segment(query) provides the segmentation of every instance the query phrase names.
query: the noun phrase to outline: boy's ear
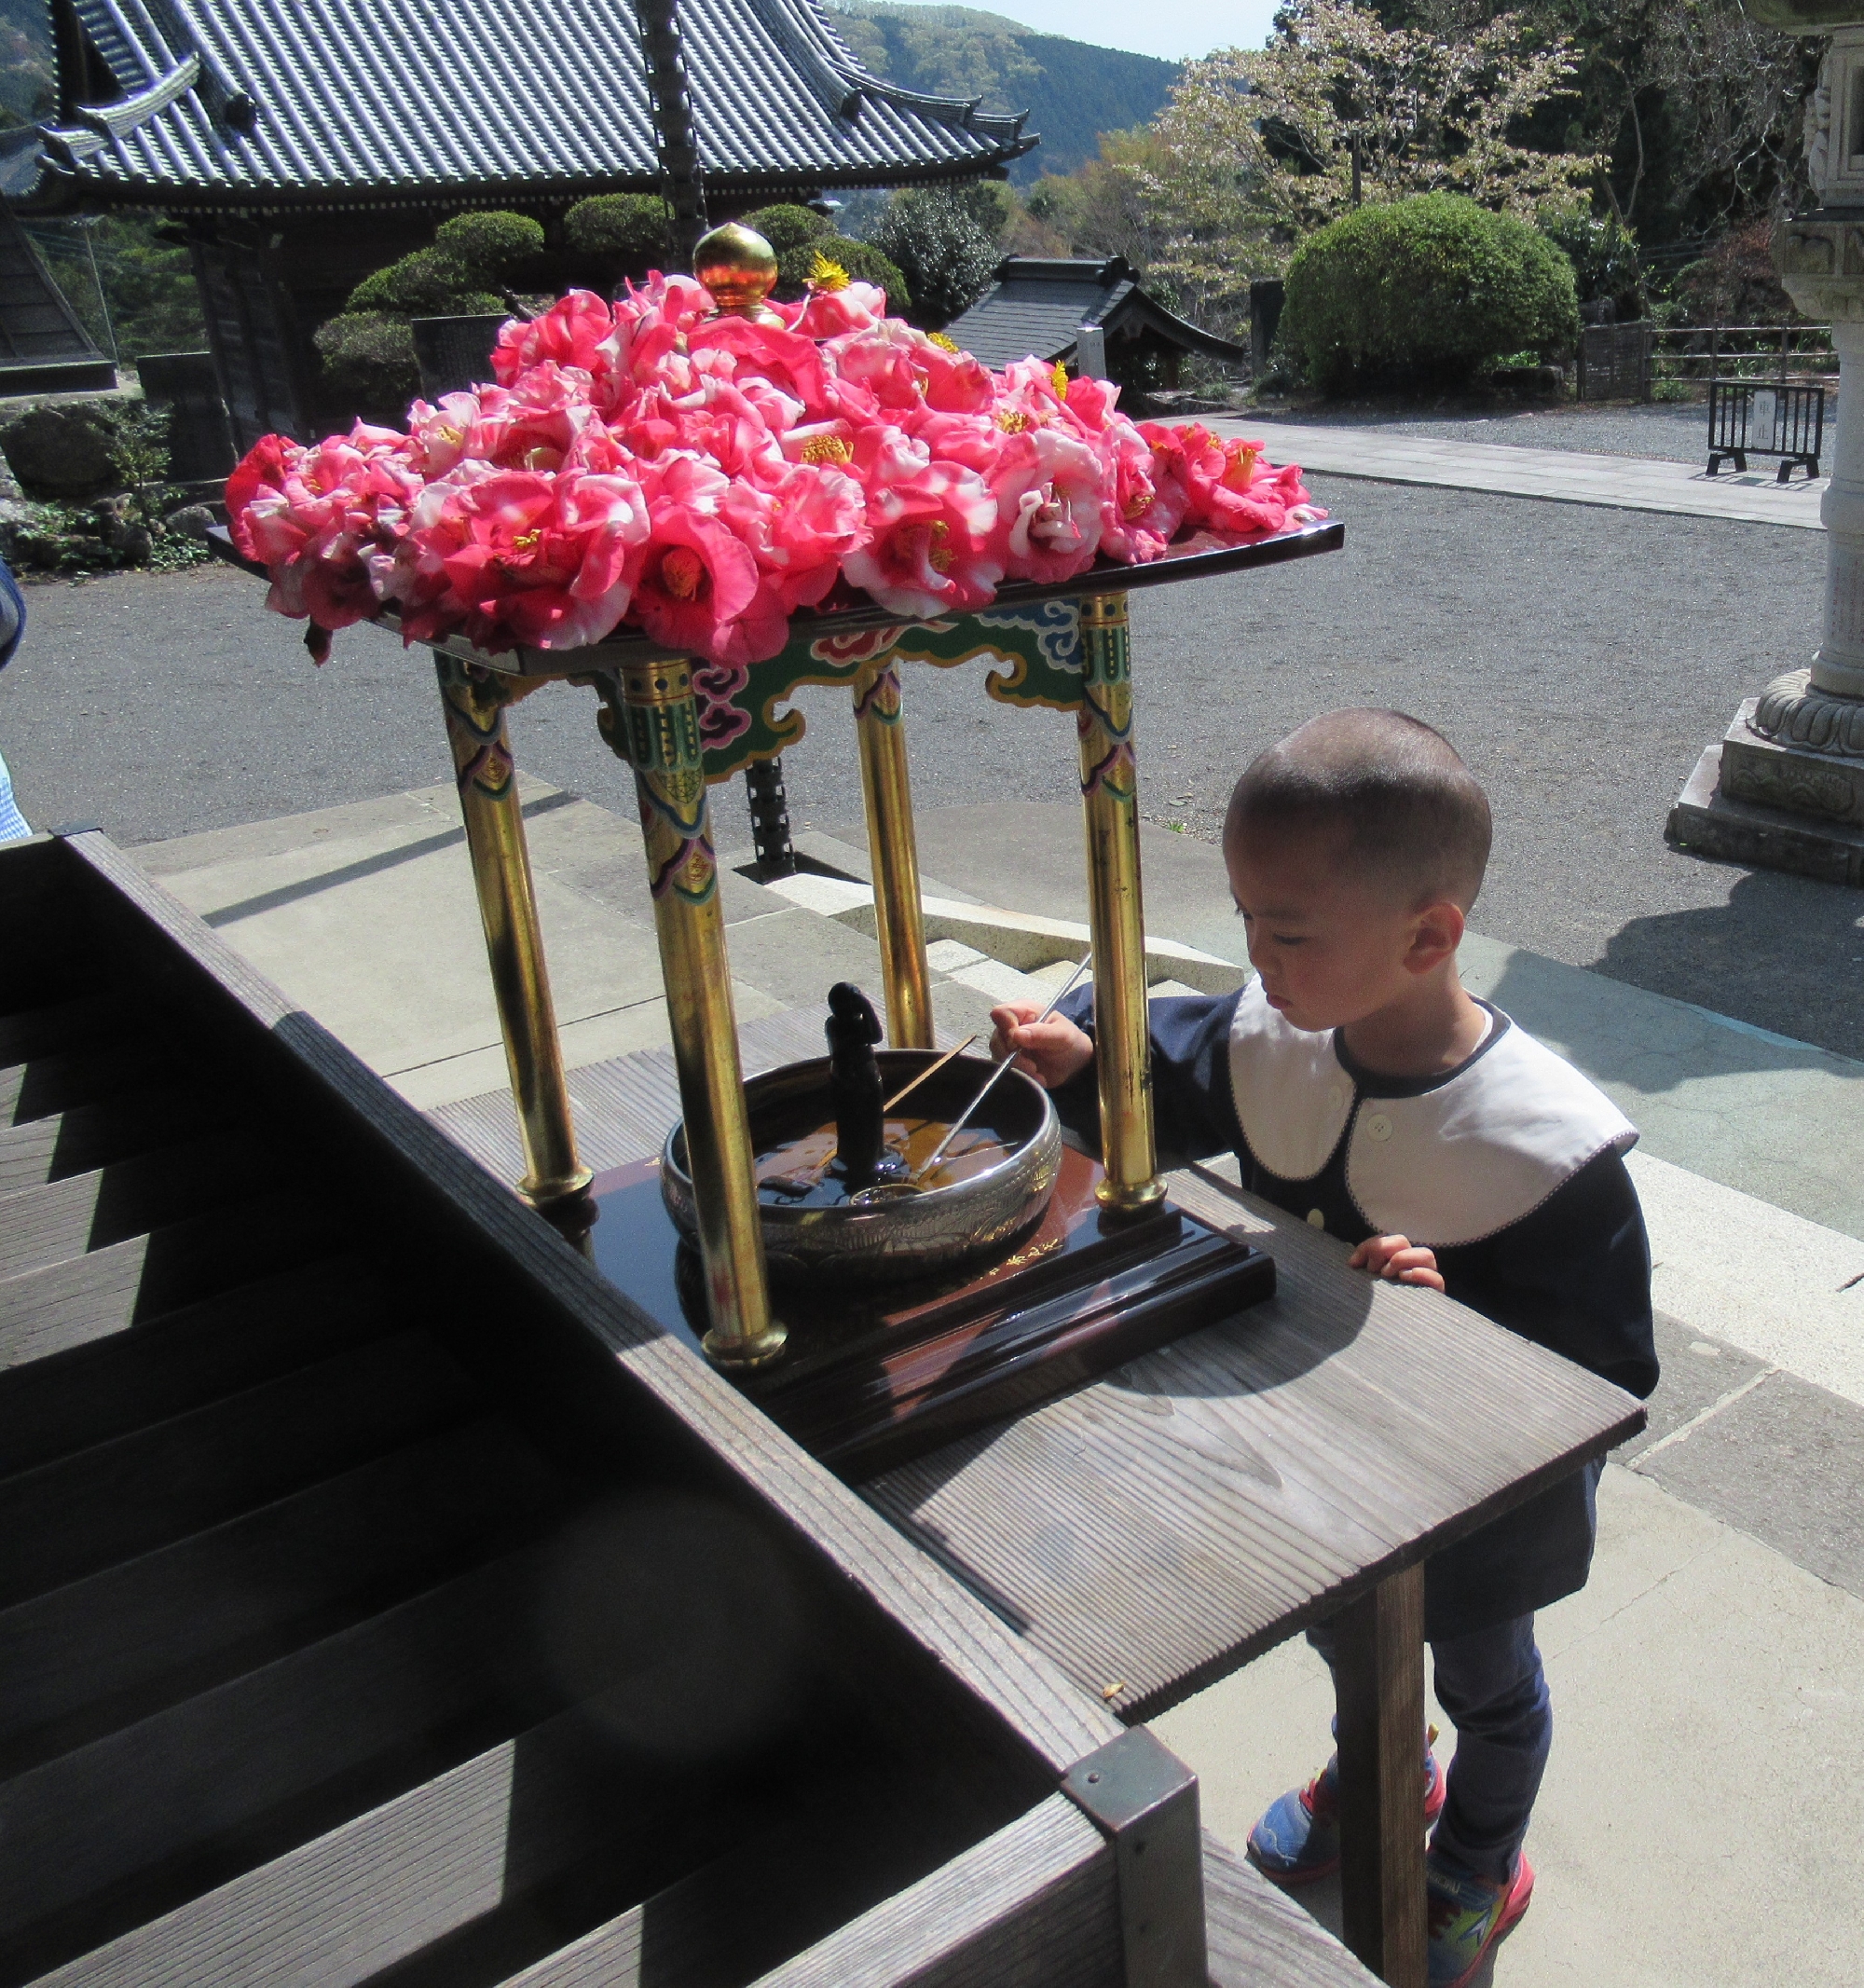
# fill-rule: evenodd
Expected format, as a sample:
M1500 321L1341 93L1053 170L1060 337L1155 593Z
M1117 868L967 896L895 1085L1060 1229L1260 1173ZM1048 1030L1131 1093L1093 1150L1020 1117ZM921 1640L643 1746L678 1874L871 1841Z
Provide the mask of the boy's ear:
M1431 971L1456 953L1465 930L1465 914L1458 905L1446 898L1427 905L1416 915L1410 946L1404 962L1406 969L1419 976Z

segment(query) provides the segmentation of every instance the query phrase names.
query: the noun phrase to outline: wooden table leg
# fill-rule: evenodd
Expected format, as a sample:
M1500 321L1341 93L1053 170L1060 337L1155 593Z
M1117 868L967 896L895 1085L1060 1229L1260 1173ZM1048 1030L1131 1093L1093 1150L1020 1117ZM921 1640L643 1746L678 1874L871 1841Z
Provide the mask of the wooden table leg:
M1343 1928L1344 1943L1391 1988L1426 1988L1427 1947L1422 1811L1424 1567L1421 1563L1383 1582L1336 1617L1334 1665L1338 1718Z

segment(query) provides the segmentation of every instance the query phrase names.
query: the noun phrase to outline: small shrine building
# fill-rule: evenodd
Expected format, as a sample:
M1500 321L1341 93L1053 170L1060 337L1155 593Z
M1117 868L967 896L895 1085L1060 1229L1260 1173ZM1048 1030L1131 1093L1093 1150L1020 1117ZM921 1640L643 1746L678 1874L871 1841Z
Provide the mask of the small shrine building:
M1135 271L1123 257L1079 259L1009 256L998 266L992 288L946 329L954 341L990 366L1000 367L1031 354L1138 391L1176 388L1183 354L1193 351L1227 365L1248 366L1249 348L1203 330L1167 308L1143 290Z

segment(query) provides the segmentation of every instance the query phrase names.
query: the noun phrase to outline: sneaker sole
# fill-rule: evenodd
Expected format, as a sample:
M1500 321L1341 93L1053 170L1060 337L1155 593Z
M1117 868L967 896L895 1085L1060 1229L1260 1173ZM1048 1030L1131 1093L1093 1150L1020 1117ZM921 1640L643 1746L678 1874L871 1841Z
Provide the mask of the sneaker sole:
M1266 1877L1282 1889L1297 1889L1337 1873L1342 1860L1337 1856L1325 1863L1280 1871L1269 1869L1257 1858L1253 1844L1246 1845L1247 1859ZM1440 1770L1426 1799L1423 1813L1424 1827L1427 1832L1440 1815L1446 1802L1446 1781Z
M1471 1965L1449 1984L1447 1988L1467 1988L1497 1942L1519 1922L1530 1903L1535 1881L1534 1873L1523 1852L1519 1858L1518 1868L1506 1902Z

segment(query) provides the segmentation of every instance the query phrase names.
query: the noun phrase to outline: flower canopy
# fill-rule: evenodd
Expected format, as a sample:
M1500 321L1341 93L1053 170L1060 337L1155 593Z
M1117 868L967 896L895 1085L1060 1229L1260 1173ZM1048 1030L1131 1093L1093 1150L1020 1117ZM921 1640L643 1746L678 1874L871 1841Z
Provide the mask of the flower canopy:
M363 425L309 446L267 435L228 479L227 508L235 544L271 571L271 607L311 622L314 654L335 629L393 608L408 643L462 636L485 650L581 648L625 624L730 672L777 653L794 612L872 601L910 621L982 609L1007 579L1063 583L1099 562L1146 563L1192 534L1241 543L1318 517L1294 467L1270 468L1258 444L1221 439L1202 428L1134 423L1117 411L1117 388L1028 359L994 375L947 340L885 316L884 293L856 281L816 291L767 323L720 313L696 281L658 275L614 304L574 291L540 317L505 325L492 361L498 383L412 405L407 433Z

